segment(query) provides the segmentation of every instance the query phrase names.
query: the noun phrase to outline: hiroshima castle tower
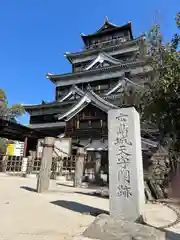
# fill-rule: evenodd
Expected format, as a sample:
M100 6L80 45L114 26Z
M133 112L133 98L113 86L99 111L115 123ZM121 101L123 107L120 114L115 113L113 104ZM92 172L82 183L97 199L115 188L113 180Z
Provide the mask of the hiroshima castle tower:
M50 81L54 83L56 87L55 100L49 103L43 102L36 105L26 105L25 109L30 115L30 124L33 129L37 129L45 132L55 137L61 134L72 139L72 144L78 144L88 150L100 151L108 149L108 142L107 113L109 109L118 108L121 103L120 99L123 91L126 86L143 85L152 78L152 69L148 64L146 59L142 57L142 53L140 47L140 41L143 41L142 38L133 38L132 26L130 22L122 26L118 26L113 24L106 18L103 25L94 33L86 35L81 33L81 38L84 45L83 50L78 52L66 52L65 56L72 66L72 72L61 74L52 74L48 73L46 76ZM143 148L146 148L147 144L151 145L151 141L146 136L147 129L144 129L141 125L142 143Z

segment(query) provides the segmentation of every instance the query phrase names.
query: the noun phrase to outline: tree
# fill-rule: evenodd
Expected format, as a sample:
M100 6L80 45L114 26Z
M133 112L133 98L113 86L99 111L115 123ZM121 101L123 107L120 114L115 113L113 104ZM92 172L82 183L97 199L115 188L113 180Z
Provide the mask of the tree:
M179 122L180 116L180 53L178 50L178 46L180 42L180 32L179 34L180 26L180 13L178 13L176 17L176 21L178 32L174 34L171 41L164 46L160 42L156 45L158 50L152 58L153 65L154 69L158 74L158 78L153 82L149 86L146 90L142 99L145 104L144 110L143 114L145 118L156 124L160 132L161 139L168 141L168 145L175 150L179 150L180 144L180 120ZM163 65L160 60L163 59ZM156 29L160 29L157 26Z
M17 117L21 116L24 112L24 109L22 105L20 104L15 104L10 107L9 108L8 103L6 95L4 90L0 88L0 118L7 120L15 121Z
M7 144L7 140L3 138L0 138L0 154L5 154L6 152Z
M171 41L164 45L163 44L163 39L160 33L160 26L157 25L152 27L148 33L144 35L145 39L144 43L140 45L141 49L141 52L147 60L151 65L153 69L153 77L145 88L132 87L123 92L123 104L128 105L135 106L138 111L140 112L142 121L147 121L156 125L158 130L159 130L161 142L168 141L168 145L172 148L176 150L180 150L180 80L180 53L178 50L178 46L180 42L180 12L176 15L177 32L173 36Z
M11 121L15 121L16 123L16 117L17 117L21 116L24 112L24 110L23 106L19 104L15 104L10 107L9 108L8 103L6 95L4 90L0 88L0 119L10 120ZM0 137L0 153L5 154L7 145L7 140L3 138Z

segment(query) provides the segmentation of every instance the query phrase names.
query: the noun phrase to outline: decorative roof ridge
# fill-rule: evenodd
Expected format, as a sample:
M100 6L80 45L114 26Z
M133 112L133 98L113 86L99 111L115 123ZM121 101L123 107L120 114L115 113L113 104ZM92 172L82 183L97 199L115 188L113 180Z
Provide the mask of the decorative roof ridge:
M117 64L119 64L123 62L119 60L104 52L99 52L99 53L95 59L93 59L89 65L85 67L85 70L88 70L92 68L96 63L100 62L100 63L105 61L109 61L108 60L112 63Z
M111 89L106 93L103 95L108 96L120 88L124 86L125 86L125 79L121 79L123 80L119 80L117 84Z
M106 71L110 69L122 67L120 68L128 68L128 66L132 67L132 66L145 63L145 61L143 60L137 60L139 61L135 60L137 61L133 61L125 63L109 66L96 69L91 69L87 71L76 72L70 73L60 74L50 75L46 74L46 76L47 78L52 80L53 82L53 79L61 77L69 76L74 75L74 76L78 75L77 76L89 73L97 72L97 71L101 72L102 71Z
M69 91L69 93L58 100L58 102L62 102L68 98L72 95L73 95L73 91Z
M136 87L139 86L137 87L142 87L142 86L130 80L129 78L125 77L123 79L119 79L118 83L111 89L106 93L104 95L106 98L108 96L119 89L119 88L124 87L125 87L125 84L128 83L129 83L136 86Z
M74 84L73 86L72 84L72 90L73 88L74 92L78 93L82 95L84 94L84 90L83 92L78 86Z
M106 16L104 20L104 23L108 23L113 26L116 27L122 27L119 25L115 24L110 21L109 20L107 16Z
M79 100L79 102L75 104L66 112L64 114L58 115L58 120L60 120L66 117L68 117L69 114L70 116L73 112L77 112L79 108L80 110L84 103L85 103L89 104L91 101L92 100L88 98L86 92L83 97Z
M84 96L80 99L78 103L75 104L66 112L64 114L58 115L58 120L62 120L62 119L66 118L65 121L67 121L71 119L73 117L79 112L83 109L90 103L91 103L96 106L100 108L100 109L105 111L106 110L99 107L98 102L102 103L102 104L107 106L109 110L109 108L118 108L118 107L114 105L103 99L96 94L90 89L88 89L84 94Z
M75 85L72 85L72 86L68 94L59 99L58 102L62 102L68 98L76 93L80 96L83 96L84 94L84 92Z
M123 79L130 83L136 86L141 87L143 87L141 85L134 82L129 79L129 78L126 77Z
M103 31L107 31L117 29L122 29L127 27L132 28L131 22L130 21L127 23L121 26L120 25L116 25L112 23L106 18L105 19L105 20L103 24L95 33L89 34L81 34L81 37L84 38L89 37L102 33ZM109 25L111 28L112 29L109 29L105 26Z
M91 89L90 89L86 92L89 94L94 97L99 101L104 104L110 107L111 108L119 108L113 104L112 104L104 99L102 98L98 95Z
M120 63L122 62L109 54L103 51L102 50L103 55L104 55L110 59L114 60Z
M107 15L104 20L104 22L102 26L95 32L98 33L102 32L102 30L106 27L104 26L109 25L113 27L114 28L118 28L121 26L117 25L116 25L112 23L109 21Z

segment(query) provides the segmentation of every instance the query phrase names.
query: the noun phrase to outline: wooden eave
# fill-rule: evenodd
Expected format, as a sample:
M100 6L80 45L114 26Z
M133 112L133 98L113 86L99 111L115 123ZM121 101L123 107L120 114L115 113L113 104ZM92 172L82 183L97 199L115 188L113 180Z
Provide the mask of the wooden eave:
M86 56L93 54L97 54L96 53L98 54L100 51L104 51L106 52L107 50L114 49L123 49L123 48L135 45L140 39L141 38L139 38L129 41L127 41L117 45L113 45L109 46L99 49L86 49L82 51L78 52L67 52L64 54L67 59L72 63L73 56L74 57L83 55Z
M39 138L43 138L50 135L44 132L40 132L36 130L30 128L17 123L11 122L6 120L0 119L0 137L1 137L13 140L24 141L26 137L35 139Z
M80 72L70 73L62 74L58 75L48 75L47 73L46 77L51 80L51 81L55 83L60 80L63 79L67 79L75 77L75 78L80 77L78 78L85 76L90 76L96 74L94 73L99 73L106 72L111 70L112 71L116 71L122 69L129 69L134 67L143 66L147 64L147 61L141 60L137 61L135 61L119 64L106 67L102 68L86 70Z
M24 105L24 108L26 112L31 112L33 110L46 108L47 110L47 108L58 107L58 106L60 107L64 105L68 105L69 104L74 103L74 100L71 100L62 102L57 101L53 102L44 104L30 105Z

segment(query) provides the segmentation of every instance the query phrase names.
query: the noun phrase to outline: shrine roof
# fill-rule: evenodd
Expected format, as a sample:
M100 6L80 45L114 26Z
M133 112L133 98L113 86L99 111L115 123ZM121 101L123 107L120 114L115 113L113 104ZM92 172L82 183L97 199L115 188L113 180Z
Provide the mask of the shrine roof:
M31 138L37 139L38 138L43 138L47 136L51 136L47 133L38 131L39 130L35 130L23 125L9 121L2 119L0 119L0 133L1 137L9 139L14 140L24 141L26 137Z

